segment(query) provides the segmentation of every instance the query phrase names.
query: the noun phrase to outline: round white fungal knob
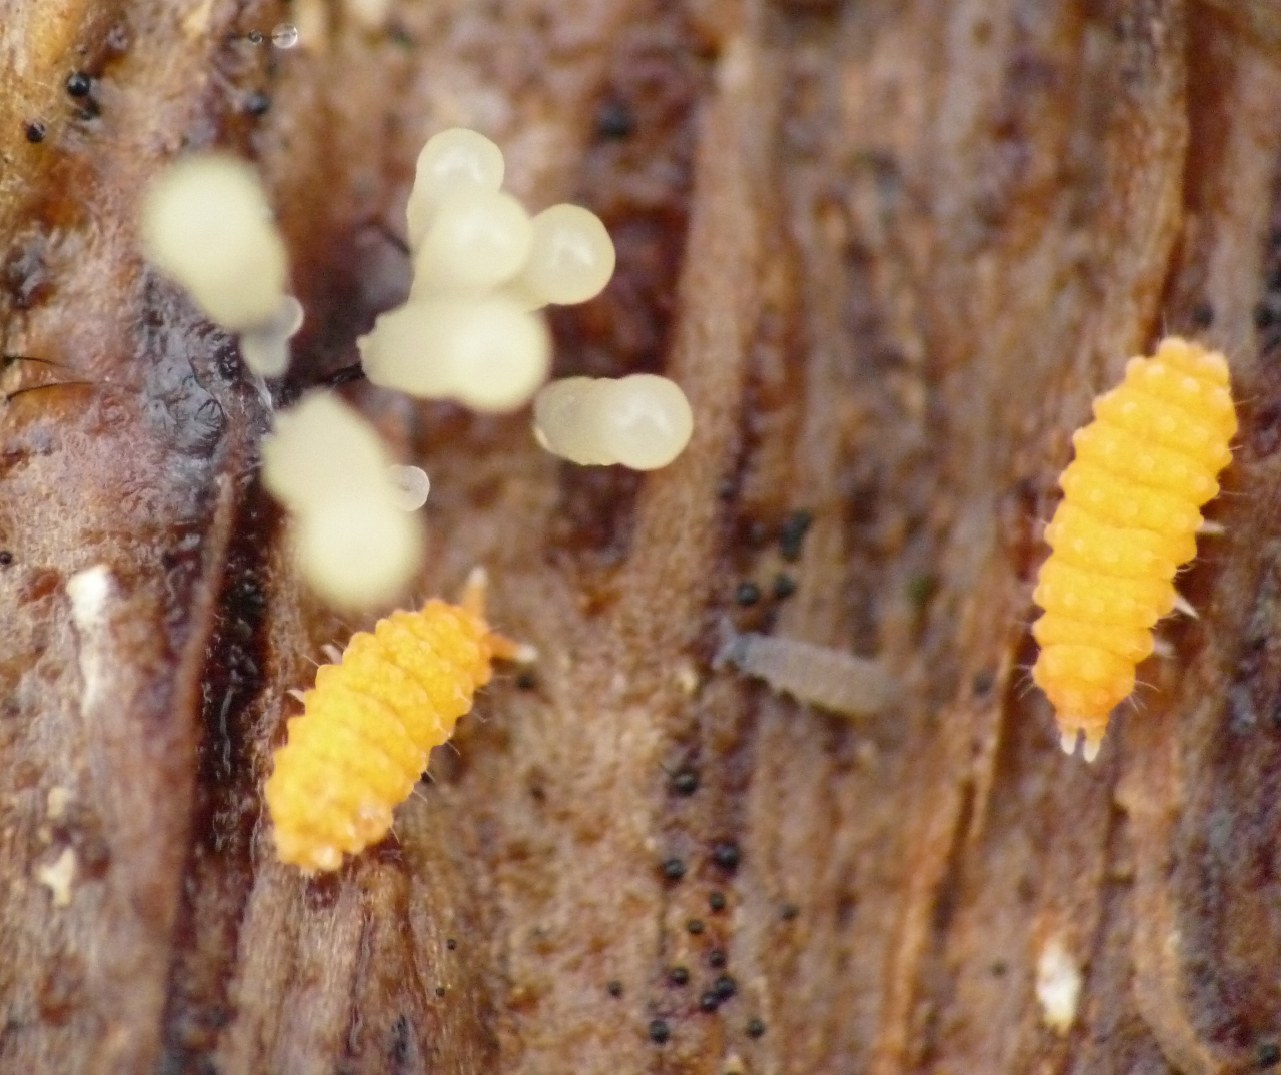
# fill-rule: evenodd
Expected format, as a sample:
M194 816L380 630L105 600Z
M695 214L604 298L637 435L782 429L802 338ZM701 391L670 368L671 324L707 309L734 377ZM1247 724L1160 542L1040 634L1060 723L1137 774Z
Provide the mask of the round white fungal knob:
M451 128L434 135L425 145L417 159L415 181L407 206L407 238L411 249L417 249L432 217L442 200L451 194L471 188L492 192L498 191L502 183L505 165L501 151L492 141L477 132L463 128Z
M617 462L632 469L649 470L667 466L682 452L690 440L693 429L692 410L682 389L672 379L650 374L636 374L604 383L599 400L599 419L608 443Z
M557 204L539 213L532 220L532 243L529 257L514 287L545 304L571 305L584 302L598 295L608 283L614 271L616 258L614 246L603 224L597 216L585 208L570 204Z
M522 205L507 193L477 189L457 191L443 199L427 227L414 259L414 280L412 295L424 298L435 292L463 292L480 293L493 290L516 275L529 259L532 240L531 222Z
M430 478L422 468L415 466L395 464L389 468L389 476L396 493L395 502L403 511L416 511L426 503L430 492Z
M606 434L600 423L600 409L596 402L600 382L596 379L581 376L558 379L544 386L535 396L533 406L533 430L536 441L547 451L581 465L607 465L615 462Z
M370 333L357 341L366 375L375 384L422 398L453 398L480 411L508 411L526 404L546 378L550 361L550 338L541 318L502 296L468 300L414 300L379 317Z
M263 485L295 512L303 512L319 505L356 496L371 486L391 498L392 487L386 470L391 464L382 442L373 426L331 392L317 391L307 394L298 404L275 415L271 432L264 440L261 448Z
M549 451L580 464L621 464L637 470L657 469L669 464L684 450L693 432L693 413L680 386L669 379L651 374L637 374L618 379L569 378L549 384L538 393L534 403L534 431L539 443Z
M425 546L420 519L384 497L373 493L328 500L296 515L293 542L300 571L311 587L331 604L346 608L362 608L386 603L396 599L421 566Z
M145 254L160 270L182 285L210 318L229 331L240 332L258 327L271 319L282 303L286 273L286 253L256 171L243 161L220 154L204 154L177 161L149 186L143 200L140 226Z

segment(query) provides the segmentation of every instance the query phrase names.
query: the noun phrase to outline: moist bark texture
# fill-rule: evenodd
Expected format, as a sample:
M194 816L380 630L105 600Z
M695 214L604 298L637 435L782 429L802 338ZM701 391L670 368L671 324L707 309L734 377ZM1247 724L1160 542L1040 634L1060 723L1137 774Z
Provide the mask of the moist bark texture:
M0 466L0 1072L587 1074L1221 1073L1265 1070L1281 1061L1281 565L1281 16L1271 2L1168 0L597 0L401 3L374 29L336 2L0 1L0 344ZM260 793L272 753L322 650L369 623L338 620L307 596L285 556L286 518L257 484L257 446L270 418L228 339L141 261L135 225L140 190L175 153L220 146L258 163L280 217L307 319L278 407L354 359L353 339L406 291L410 269L394 242L419 145L455 123L481 128L506 150L510 186L533 207L574 199L603 216L618 246L618 276L600 300L554 315L558 373L666 372L685 385L698 420L693 444L671 468L646 476L560 464L533 445L526 415L487 419L350 384L342 390L432 482L430 566L407 599L454 591L474 563L489 568L493 621L541 653L532 676L507 674L487 690L383 844L332 876L310 882L274 862ZM1094 766L1062 756L1048 705L1028 684L1030 593L1071 432L1132 355L1169 330L1203 338L1230 354L1243 431L1199 559L1179 584L1201 617L1172 619ZM723 616L738 626L882 656L904 687L891 710L856 722L826 716L710 666ZM290 51L253 38L288 20L302 32Z

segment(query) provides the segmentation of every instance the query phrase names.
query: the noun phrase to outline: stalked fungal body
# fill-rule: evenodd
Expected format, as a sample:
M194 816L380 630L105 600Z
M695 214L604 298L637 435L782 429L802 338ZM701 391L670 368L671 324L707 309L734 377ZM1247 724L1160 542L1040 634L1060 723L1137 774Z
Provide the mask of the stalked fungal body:
M1164 338L1154 356L1131 358L1122 384L1094 401L1095 420L1073 434L1075 457L1059 480L1065 495L1045 533L1052 552L1041 569L1033 600L1044 612L1032 629L1041 650L1032 677L1054 705L1065 751L1073 753L1079 734L1084 732L1086 761L1096 757L1112 709L1134 691L1136 666L1152 652L1154 624L1176 606L1175 573L1195 557L1201 507L1218 495L1217 476L1231 459L1230 443L1237 430L1226 357L1180 337Z
M372 631L355 634L337 663L320 667L313 689L302 694L303 713L288 721L288 742L274 753L274 769L264 788L278 859L309 874L337 869L347 854L355 855L390 832L394 808L408 798L426 766L430 750L450 739L457 720L471 709L476 691L490 681L494 659L528 659L525 649L493 631L484 617L485 575L478 569L468 581L459 606L432 599L420 612L399 611L380 621Z

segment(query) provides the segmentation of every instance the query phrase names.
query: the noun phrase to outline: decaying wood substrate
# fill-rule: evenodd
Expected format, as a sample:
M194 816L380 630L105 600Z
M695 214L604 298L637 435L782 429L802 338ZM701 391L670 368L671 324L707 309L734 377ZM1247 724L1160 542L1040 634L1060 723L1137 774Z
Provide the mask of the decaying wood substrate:
M1281 1062L1281 801L1278 494L1281 415L1281 18L1267 1L871 0L398 4L380 29L336 3L1 0L0 5L0 324L6 358L0 424L0 1072L788 1073L1254 1071ZM604 298L554 321L561 372L666 371L686 385L699 421L692 449L671 469L643 478L559 465L532 445L525 416L483 420L356 387L344 390L432 480L433 554L419 596L453 589L475 562L490 568L495 620L543 654L533 679L495 684L382 846L333 877L309 883L272 861L259 796L274 745L321 648L362 625L333 619L303 593L282 554L285 519L255 483L256 444L268 420L228 341L141 263L132 224L139 190L171 153L222 144L261 164L285 228L308 321L282 400L352 359L352 339L404 290L408 270L391 244L419 144L450 123L482 128L505 148L511 185L534 206L573 196L605 217L619 248L619 275ZM1181 586L1202 616L1162 627L1174 656L1148 662L1136 706L1116 722L1095 767L1060 755L1048 707L1028 686L1030 583L1071 430L1131 354L1168 329L1198 335L1231 354L1243 433L1200 558ZM856 725L823 716L709 668L721 616L739 625L882 655L905 684L901 705ZM778 529L798 509L814 516L795 563L780 555ZM247 37L288 19L303 35L288 53ZM734 602L744 580L764 591L757 605ZM67 93L75 71L92 76L88 95ZM724 975L735 993L701 1010Z

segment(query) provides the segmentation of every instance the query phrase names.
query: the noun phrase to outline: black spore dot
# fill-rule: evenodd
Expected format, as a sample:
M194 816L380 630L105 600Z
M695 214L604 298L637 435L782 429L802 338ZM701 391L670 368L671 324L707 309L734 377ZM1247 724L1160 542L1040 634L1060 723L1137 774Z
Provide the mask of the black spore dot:
M813 522L812 512L802 509L793 512L784 521L780 530L779 546L782 557L789 562L794 562L800 559L804 539Z
M524 669L517 674L515 681L516 686L519 690L526 691L532 690L536 688L538 684L537 676L532 670Z
M670 983L676 986L684 986L688 984L690 980L690 972L688 968L682 965L678 965L671 968L668 973L668 979Z
M456 950L457 946L457 940L454 938L446 938L446 946L448 950L452 951Z
M596 113L596 132L599 139L618 140L628 138L635 130L635 118L631 109L624 100L610 99L601 104Z
M670 881L680 881L686 874L687 870L686 865L683 860L674 857L665 860L660 867L664 877Z
M737 991L737 984L735 979L729 975L721 975L715 981L713 985L713 990L722 1001L727 1000L734 996Z
M699 1008L705 1012L713 1012L717 1010L721 1003L721 998L713 991L709 990L700 995L699 1002Z
M990 671L982 671L975 674L971 682L971 690L975 695L980 697L989 693L995 685L995 674Z
M766 1030L766 1025L762 1019L758 1017L753 1017L747 1021L746 1030L747 1034L754 1039L758 1039L764 1035Z
M447 988L443 986L438 986L435 990L435 995L439 998L443 998L447 993Z
M669 1025L665 1019L655 1019L650 1022L648 1029L650 1040L656 1044L662 1045L669 1041L671 1036L671 1030Z
M606 990L611 997L617 998L622 996L623 992L623 986L621 982L617 980L612 980L607 983Z
M14 561L14 557L13 553L7 550L0 550L0 567L7 567L12 565Z
M783 921L793 921L799 917L800 909L795 903L785 903L780 910L780 916Z
M1205 329L1212 326L1215 314L1213 306L1208 302L1201 302L1194 306L1190 313L1192 327L1198 329Z
M261 91L254 91L247 96L244 103L244 111L249 115L256 117L264 116L271 108L271 99L269 95Z
M725 870L730 871L737 869L741 860L741 852L737 843L731 840L717 841L712 850L712 858L715 864Z
M727 954L724 949L716 948L710 951L708 957L708 962L711 967L718 969L724 968L727 964L728 960Z
M773 595L776 600L784 600L794 595L797 589L797 585L794 579L789 575L780 573L776 577L773 584L772 591Z
M694 918L687 921L687 931L692 935L699 935L703 933L705 928L704 922L700 919Z
M674 794L687 797L692 795L699 789L700 779L698 773L692 769L686 767L678 770L672 774L670 782L671 790Z
M1264 1069L1275 1066L1281 1062L1281 1046L1274 1042L1262 1042L1257 1046L1255 1054L1255 1062L1257 1067Z
M46 125L41 121L31 121L24 124L25 136L27 141L34 144L42 142L46 135Z
M65 83L66 92L71 96L78 98L87 96L90 92L92 87L92 78L83 72L77 71L68 76Z
M727 900L725 894L720 891L714 891L709 894L708 901L710 909L714 912L718 912L724 910L727 904Z
M761 596L760 588L753 582L742 582L735 591L735 600L738 605L745 607L755 606L759 601Z

